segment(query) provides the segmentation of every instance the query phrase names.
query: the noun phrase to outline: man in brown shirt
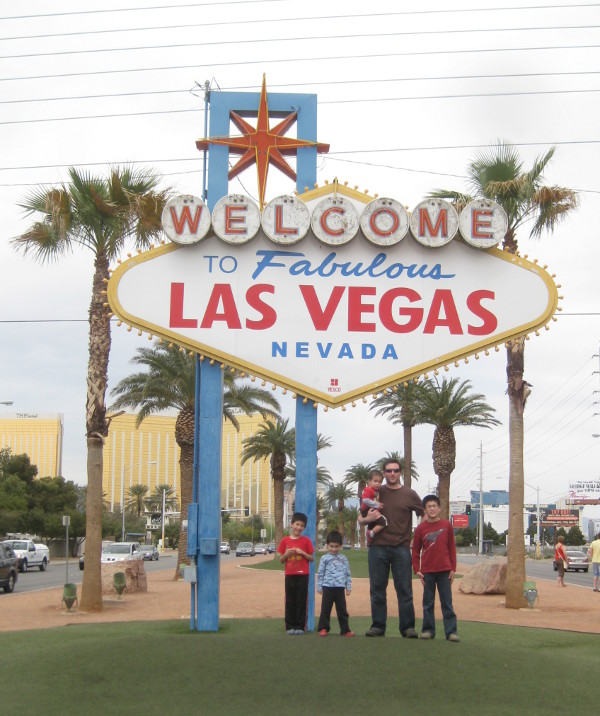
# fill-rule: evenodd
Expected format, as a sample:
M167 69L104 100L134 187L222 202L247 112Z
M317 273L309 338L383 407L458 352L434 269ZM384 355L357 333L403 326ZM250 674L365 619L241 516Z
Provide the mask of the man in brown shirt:
M424 515L421 500L417 493L401 484L401 466L396 459L388 459L383 465L383 473L386 479L386 484L380 488L379 500L383 505L380 511L371 508L365 517L359 516L359 523L364 524L373 522L381 515L385 516L388 523L386 528L375 535L369 547L368 557L372 619L372 625L366 633L368 637L384 636L387 622L387 587L391 571L398 602L400 632L404 638L419 638L415 628L415 617L412 592L412 566L410 548L412 529L412 514Z

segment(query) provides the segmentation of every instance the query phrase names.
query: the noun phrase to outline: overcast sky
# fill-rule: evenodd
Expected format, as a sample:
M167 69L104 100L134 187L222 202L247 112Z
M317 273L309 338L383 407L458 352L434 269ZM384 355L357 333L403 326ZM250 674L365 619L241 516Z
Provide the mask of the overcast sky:
M13 407L0 412L59 412L65 414L64 476L79 483L86 482L85 381L87 358L87 312L91 293L92 255L77 253L47 267L17 254L8 241L29 227L17 203L35 186L65 182L69 165L104 175L110 165L130 162L159 171L177 192L201 194L202 160L194 141L204 135L204 99L199 87L209 80L212 91L259 91L264 72L269 92L305 92L318 94L318 140L332 145L329 154L318 159L318 181L338 179L414 207L428 192L440 187L466 190L465 169L476 150L501 138L517 145L526 166L554 145L557 153L545 176L546 183L570 187L580 193L580 209L551 235L532 242L525 227L518 235L521 250L556 274L563 299L558 320L526 345L526 378L533 386L525 416L526 500L548 502L566 494L570 480L599 478L600 431L599 350L600 333L598 200L600 195L598 113L600 85L600 4L503 1L498 5L464 0L453 10L444 2L409 3L392 1L335 3L250 0L151 4L142 0L89 2L31 0L24 6L3 7L0 85L0 193L2 209L0 343L0 401L14 400ZM472 383L496 409L502 425L492 430L457 428L457 463L450 497L465 500L479 486L481 444L484 490L508 488L508 437L504 350L450 371ZM318 429L335 443L321 458L337 480L356 462L371 463L389 451L402 449L400 430L363 408L319 412ZM109 370L109 389L130 371L129 359L148 339L115 327ZM431 465L432 427L415 430L415 459L421 476L416 488L422 495L437 484ZM294 190L292 183L271 169L266 199ZM256 198L256 172L252 167L229 187ZM293 403L278 392L288 414L293 415ZM586 508L586 516L600 516L598 508Z

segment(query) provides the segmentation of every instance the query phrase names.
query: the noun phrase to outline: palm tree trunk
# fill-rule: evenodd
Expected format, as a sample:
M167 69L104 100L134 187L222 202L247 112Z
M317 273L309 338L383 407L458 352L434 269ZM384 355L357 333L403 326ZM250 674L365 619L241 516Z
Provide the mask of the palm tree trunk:
M273 473L272 475L273 481L274 505L275 538L276 545L279 545L283 537L283 511L284 489L284 476L278 477Z
M194 441L194 427L195 421L194 410L191 406L182 410L179 414L176 421L175 432L176 441L180 449L180 499L181 509L180 524L187 520L189 504L193 501L193 477ZM175 581L180 578L179 564L189 564L189 559L187 555L187 532L181 529L178 546L178 557L174 577Z
M450 501L449 498L451 477L451 473L444 471L438 475L438 496L440 500L441 511L440 515L442 519L449 520L449 505Z
M412 482L412 473L411 469L412 461L412 428L410 424L403 424L403 446L404 454L403 477L403 482L406 487L411 488Z
M509 516L507 558L506 601L506 608L521 608L527 605L523 593L523 584L526 578L525 559L523 507L524 501L524 463L523 459L524 431L523 416L526 399L530 392L528 384L523 380L524 366L524 340L521 338L510 342L507 349L507 377L509 401L509 439L510 461L509 486Z
M101 611L103 607L100 559L102 540L102 499L103 443L108 432L105 401L109 355L111 342L110 319L104 305L104 298L101 292L105 289L104 279L108 279L108 260L105 254L99 253L96 258L89 318L90 323L86 410L86 426L88 457L87 462L88 484L86 504L86 568L83 575L80 607L82 611Z
M456 449L456 442L453 427L436 427L433 440L433 465L435 474L438 476L438 496L440 500L441 512L441 518L449 520L449 495L451 475L455 467Z

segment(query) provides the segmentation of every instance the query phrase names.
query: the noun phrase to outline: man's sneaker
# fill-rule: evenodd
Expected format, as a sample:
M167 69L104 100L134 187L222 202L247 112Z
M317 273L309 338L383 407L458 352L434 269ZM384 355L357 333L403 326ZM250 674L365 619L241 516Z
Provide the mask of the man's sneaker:
M303 630L297 629L299 630L294 630L294 635L304 635L304 630Z
M368 637L383 637L385 634L384 630L381 629L377 627L371 627L370 629L366 631L365 636Z
M460 639L456 633L452 633L448 635L447 640L453 642L460 642Z
M350 631L348 631L341 635L341 636L346 637L353 637L355 636L354 632Z
M322 629L318 632L318 636L323 637L324 637L328 636L328 632L326 629Z
M408 628L410 629L406 629L403 633L403 637L405 638L414 639L418 639L418 634L414 628Z
M292 629L288 629L286 632L287 635L295 635L295 631L297 630Z
M428 631L422 631L420 635L420 639L429 640L433 639L434 638L432 632Z

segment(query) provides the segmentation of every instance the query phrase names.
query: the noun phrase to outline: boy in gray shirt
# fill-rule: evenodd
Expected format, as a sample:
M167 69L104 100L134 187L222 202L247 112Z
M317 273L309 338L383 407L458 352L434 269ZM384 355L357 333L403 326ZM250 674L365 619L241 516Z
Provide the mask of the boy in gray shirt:
M354 637L354 633L350 630L345 596L351 593L351 579L350 570L347 558L340 553L343 540L342 535L337 531L332 531L327 536L327 543L328 553L321 558L317 575L317 592L322 594L321 610L318 625L318 635L325 638L328 634L330 629L330 619L333 603L336 607L336 611L340 627L341 636Z

